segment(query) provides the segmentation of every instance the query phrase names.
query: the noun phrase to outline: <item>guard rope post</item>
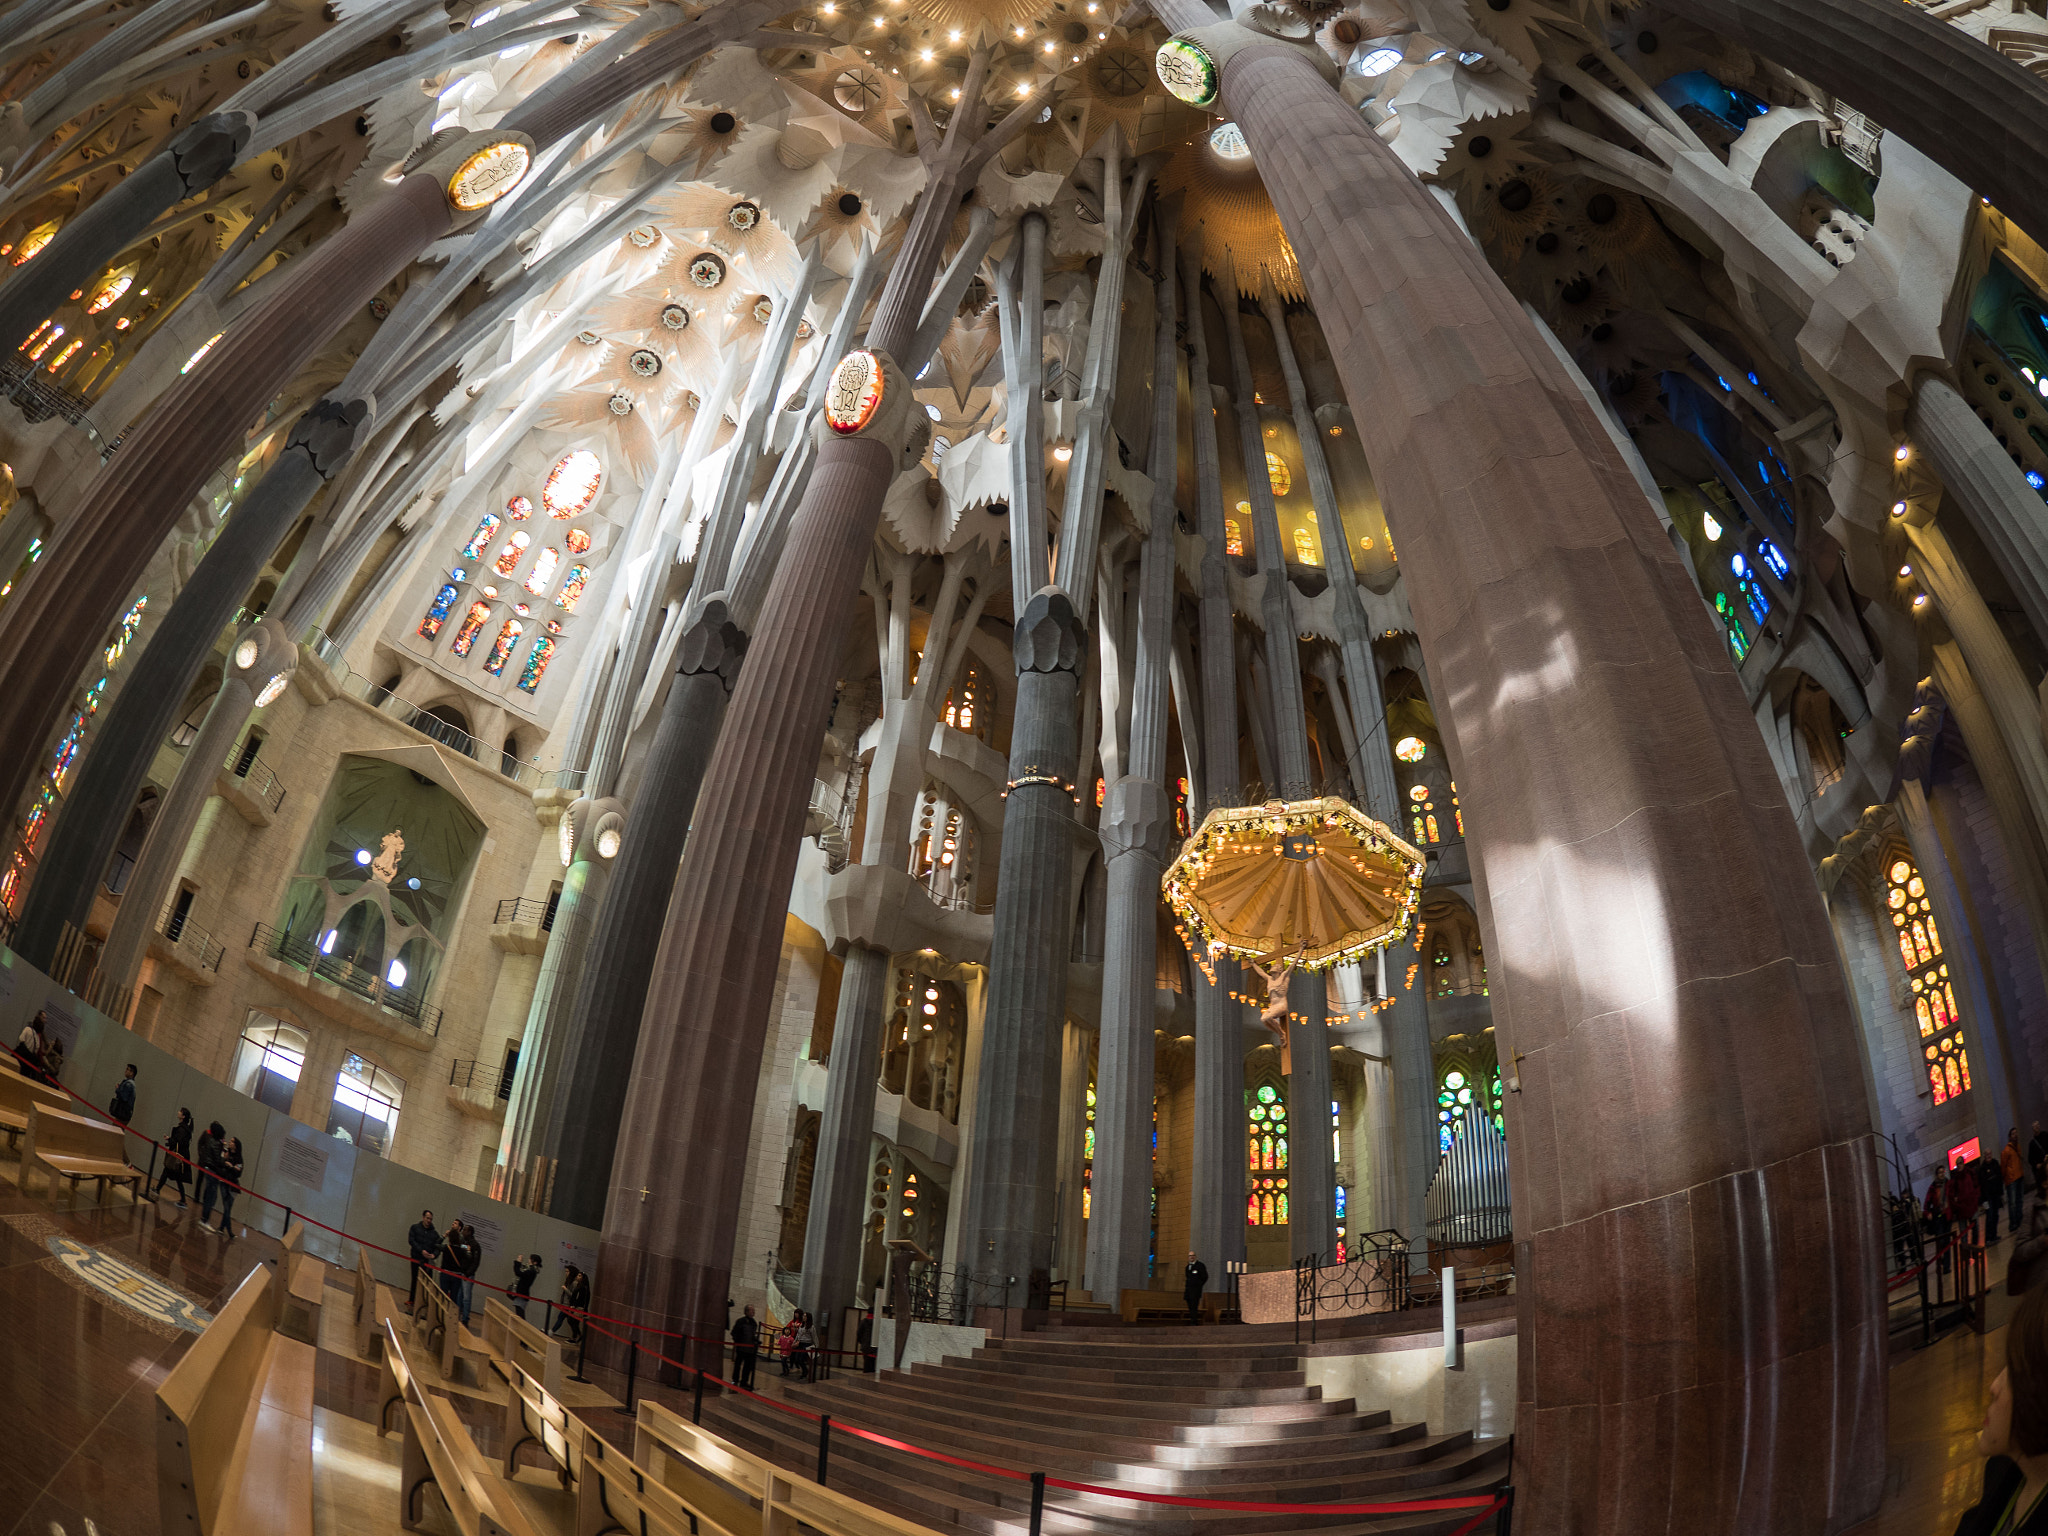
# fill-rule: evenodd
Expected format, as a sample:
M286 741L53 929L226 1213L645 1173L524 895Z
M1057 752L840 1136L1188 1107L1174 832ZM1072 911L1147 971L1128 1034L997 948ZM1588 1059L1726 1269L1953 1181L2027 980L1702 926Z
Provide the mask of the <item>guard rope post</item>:
M633 1416L636 1412L634 1403L637 1375L637 1362L640 1349L637 1340L638 1327L632 1330L629 1345L627 1380L623 1405L613 1410L617 1413Z
M1511 1525L1514 1496L1514 1488L1511 1483L1502 1487L1499 1495L1501 1502L1495 1529L1497 1536L1511 1536Z
M818 1449L815 1481L822 1487L827 1485L831 1422L830 1413L820 1416L819 1423Z
M704 1386L704 1372L701 1367L694 1367L694 1374L691 1420L693 1424L701 1424Z
M1029 1536L1042 1536L1042 1529L1046 1479L1046 1474L1041 1471L1031 1473L1031 1492Z

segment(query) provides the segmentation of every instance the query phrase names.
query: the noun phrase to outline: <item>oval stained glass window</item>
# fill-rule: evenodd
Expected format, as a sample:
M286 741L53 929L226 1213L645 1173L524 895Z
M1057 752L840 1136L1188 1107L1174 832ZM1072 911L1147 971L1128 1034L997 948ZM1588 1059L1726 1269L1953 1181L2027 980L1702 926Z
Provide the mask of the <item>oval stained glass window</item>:
M542 502L551 517L558 519L572 518L587 509L594 500L602 484L603 470L595 454L586 449L578 449L564 456L551 470L543 488Z

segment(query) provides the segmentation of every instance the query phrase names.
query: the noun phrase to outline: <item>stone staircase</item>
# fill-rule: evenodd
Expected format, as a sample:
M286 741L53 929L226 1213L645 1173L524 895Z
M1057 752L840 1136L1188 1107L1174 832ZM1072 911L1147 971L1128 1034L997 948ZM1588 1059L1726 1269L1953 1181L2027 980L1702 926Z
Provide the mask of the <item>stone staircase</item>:
M1030 1484L876 1445L840 1428L852 1424L972 1462L1139 1492L1235 1501L1317 1504L1484 1493L1506 1480L1508 1442L1399 1422L1370 1404L1327 1400L1305 1380L1304 1356L1340 1350L1367 1333L1383 1349L1395 1334L1415 1331L1427 1314L1323 1326L1314 1350L1295 1344L1292 1327L1062 1326L991 1343L971 1356L874 1376L840 1372L827 1382L789 1387L787 1401L832 1418L830 1484L937 1530L987 1536L1028 1530ZM1445 1536L1472 1519L1472 1510L1402 1516L1314 1515L1202 1510L1048 1489L1044 1520L1047 1532L1199 1532L1206 1536L1313 1530L1332 1536L1375 1531ZM816 1425L743 1398L704 1401L705 1425L807 1476L816 1470Z

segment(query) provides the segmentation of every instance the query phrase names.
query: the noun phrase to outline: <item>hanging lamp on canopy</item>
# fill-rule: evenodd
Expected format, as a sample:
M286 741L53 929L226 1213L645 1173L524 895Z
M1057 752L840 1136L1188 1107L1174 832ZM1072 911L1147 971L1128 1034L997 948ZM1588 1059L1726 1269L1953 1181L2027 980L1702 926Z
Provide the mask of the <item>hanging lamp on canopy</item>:
M1315 972L1360 959L1406 934L1417 907L1425 868L1425 855L1341 798L1330 797L1211 810L1163 877L1163 890L1197 949L1245 960L1277 960Z

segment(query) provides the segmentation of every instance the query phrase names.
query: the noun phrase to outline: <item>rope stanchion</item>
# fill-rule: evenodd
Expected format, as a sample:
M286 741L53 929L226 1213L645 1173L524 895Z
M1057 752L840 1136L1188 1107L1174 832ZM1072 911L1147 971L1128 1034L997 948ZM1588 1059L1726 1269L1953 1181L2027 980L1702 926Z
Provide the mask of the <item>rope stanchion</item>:
M928 1448L776 1400L721 1379L720 1388L818 1426L817 1482L826 1484L833 1429L881 1447L991 1477L1030 1484L1031 1532L1041 1532L1046 1488L1150 1504L1242 1512L1301 1514L1405 1514L1472 1509L1478 1513L1450 1536L1468 1536L1489 1516L1512 1507L1512 1489L1501 1494L1403 1501L1295 1504L1201 1499L1083 1483L991 1465ZM634 1413L639 1353L693 1377L691 1422L701 1423L705 1371L639 1341L641 1331L662 1339L726 1347L726 1341L642 1325L550 1302L551 1310L582 1327L576 1381L587 1382L583 1370L590 1334L594 1331L628 1348L626 1406L619 1412ZM151 1172L159 1151L208 1178L283 1212L287 1227L295 1219L369 1250L411 1263L434 1276L452 1276L511 1298L511 1288L478 1281L429 1261L412 1261L411 1256L296 1212L292 1207L204 1169L191 1158L152 1140ZM108 1117L60 1082L53 1084L69 1098L129 1134L143 1135ZM613 1332L608 1323L630 1330L630 1336ZM832 1351L836 1354L861 1357L860 1351ZM8 1052L20 1062L20 1052L8 1046Z

